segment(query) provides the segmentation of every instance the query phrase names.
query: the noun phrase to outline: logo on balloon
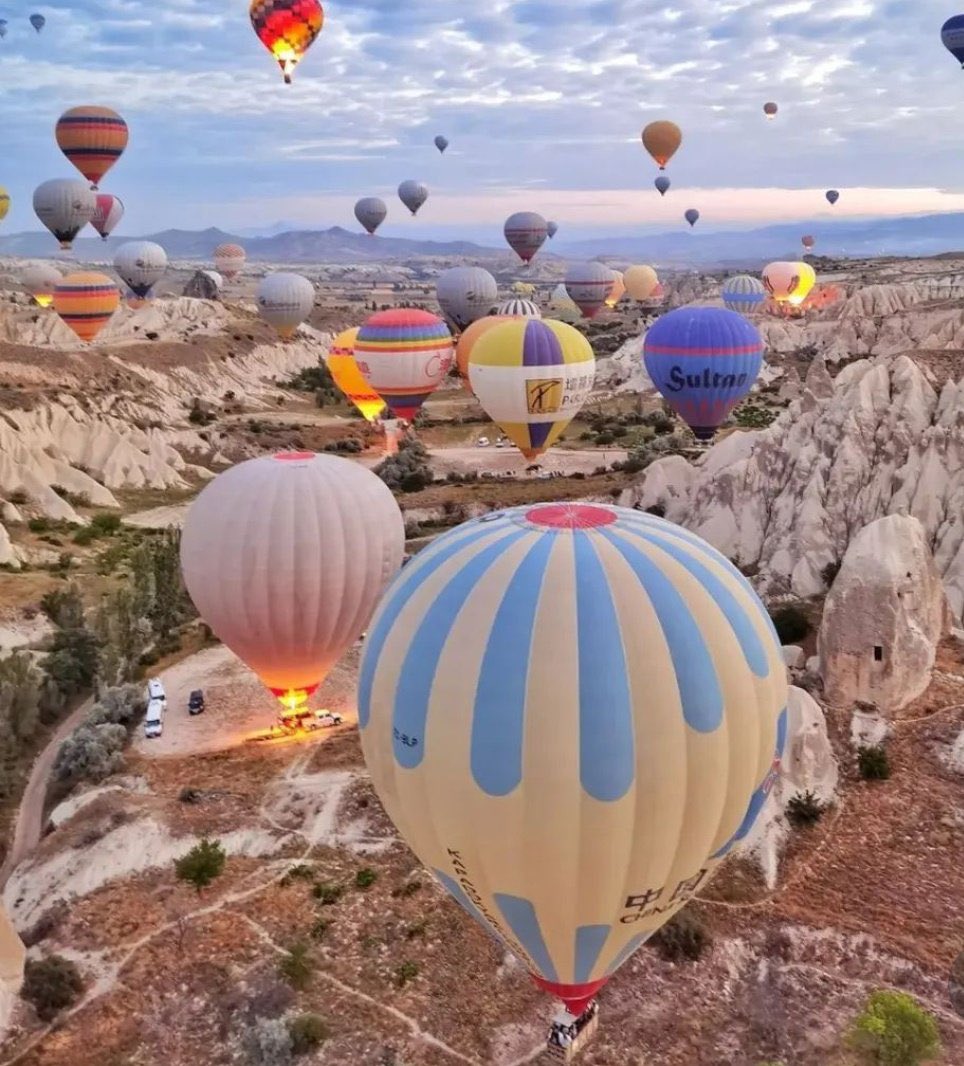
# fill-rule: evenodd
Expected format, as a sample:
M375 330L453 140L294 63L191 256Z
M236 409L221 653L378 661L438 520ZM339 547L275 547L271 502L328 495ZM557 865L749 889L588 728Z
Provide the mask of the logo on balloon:
M526 386L527 406L529 414L549 414L559 412L562 406L564 394L563 379L544 379L526 380Z
M428 362L425 367L425 374L428 379L433 380L437 380L447 373L451 367L452 363L452 358L451 354L438 352Z

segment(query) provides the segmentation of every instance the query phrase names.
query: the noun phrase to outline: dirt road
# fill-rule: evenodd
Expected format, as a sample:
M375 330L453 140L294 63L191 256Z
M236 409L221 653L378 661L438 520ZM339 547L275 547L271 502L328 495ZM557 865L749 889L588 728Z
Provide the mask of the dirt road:
M5 885L11 872L36 846L40 839L43 827L44 803L47 785L59 748L68 735L81 724L92 705L92 699L88 699L81 704L62 722L34 762L20 804L13 839L5 861L0 869L0 890Z

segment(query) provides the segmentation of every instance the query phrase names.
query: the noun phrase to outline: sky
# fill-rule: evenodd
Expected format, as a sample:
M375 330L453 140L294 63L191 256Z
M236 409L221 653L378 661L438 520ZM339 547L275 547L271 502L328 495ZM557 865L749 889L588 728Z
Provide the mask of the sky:
M750 227L775 222L964 210L964 72L940 43L940 24L957 9L928 0L667 0L487 0L324 0L325 28L288 87L251 28L246 0L83 0L53 4L0 0L9 29L0 46L0 90L5 148L0 154L0 178L14 201L4 232L38 229L30 204L33 187L46 179L76 174L55 145L52 126L63 109L85 103L113 106L132 129L129 149L101 186L123 198L128 211L118 235L138 235L166 228L256 230L283 220L303 228L356 227L351 208L360 195L382 195L391 209L380 236L462 237L497 246L505 215L530 208L555 219L571 238L673 229L689 206L700 209L704 228ZM683 146L666 170L674 185L662 200L651 185L658 171L639 141L644 124L669 117L684 130ZM408 177L426 182L432 194L415 221L396 198L397 184ZM779 103L779 117L768 123L761 110L768 99ZM26 19L37 10L48 23L38 36ZM843 194L832 212L822 195L831 186ZM444 157L431 144L438 132L452 142Z

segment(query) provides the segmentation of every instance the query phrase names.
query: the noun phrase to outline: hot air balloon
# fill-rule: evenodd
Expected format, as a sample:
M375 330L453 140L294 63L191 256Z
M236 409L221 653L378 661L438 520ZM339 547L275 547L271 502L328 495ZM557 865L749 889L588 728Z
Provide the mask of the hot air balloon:
M34 27L37 33L39 34L46 24L46 19L42 14L36 13L29 17L30 24Z
M566 291L574 303L578 306L584 317L593 318L604 305L613 288L614 282L614 272L604 264L593 261L574 264L567 269L565 280Z
M614 277L613 284L609 294L606 299L605 303L608 308L612 309L616 307L620 300L626 292L626 288L623 274L618 271L613 271Z
M500 304L493 313L497 316L506 317L517 317L538 318L542 317L541 311L535 303L526 299L511 299Z
M4 19L0 19L0 38L6 38L8 31L8 20Z
M58 146L67 158L92 185L95 190L99 182L121 156L128 143L129 135L127 124L119 114L107 107L87 105L73 108L63 113L55 126L55 135Z
M468 372L471 389L488 415L516 445L527 459L532 460L546 451L556 442L590 395L595 377L595 356L587 339L571 326L559 321L518 318L504 321L486 331L475 342L469 355Z
M763 281L767 291L778 303L790 302L793 297L796 303L801 303L812 289L816 279L814 272L807 264L798 262L778 261L769 264L763 271Z
M94 216L97 204L95 194L84 182L68 179L55 179L42 183L33 193L33 206L38 218L60 242L61 248L69 249L76 235Z
M654 184L661 196L665 196L665 194L671 186L671 181L666 175L660 175L654 180Z
M669 121L656 121L647 125L642 132L642 141L645 148L656 162L660 170L665 169L666 164L679 148L682 141L682 133L677 125Z
M291 83L294 69L322 30L324 19L323 6L316 0L252 0L249 11L250 19L255 32L262 43L271 53L281 67L286 85Z
M728 310L744 314L748 314L761 309L767 297L766 289L762 282L755 278L748 275L738 275L727 280L722 290L722 298L725 306Z
M359 331L357 327L339 333L332 342L326 357L326 364L336 386L357 409L368 422L374 422L383 412L385 405L383 401L368 384L358 367L354 355L354 347Z
M246 252L240 245L233 243L223 243L216 248L214 254L214 261L217 271L230 281L242 271L246 261Z
M943 25L941 31L942 42L964 69L964 15L956 15L947 19Z
M0 221L2 221L8 214L10 207L11 201L9 193L5 187L0 186Z
M448 139L443 135L439 135L434 138L434 144L441 154L443 154L449 145Z
M128 287L136 299L128 302L135 307L140 306L153 300L152 289L166 271L168 263L168 257L163 247L156 243L147 241L132 241L123 243L117 251L114 261L115 270Z
M411 214L415 216L422 205L427 201L429 193L427 187L422 183L409 179L401 183L398 188L398 195L403 204L410 210Z
M486 270L476 267L454 267L441 272L437 284L437 299L445 315L460 331L477 319L489 313L498 300L497 284L493 276Z
M99 193L96 197L96 205L95 212L90 223L105 241L123 218L124 206L120 198L110 194Z
M804 248L808 251L814 247L816 242L814 237L810 235L806 235L801 238L801 242Z
M286 452L248 460L223 472L203 489L187 513L179 547L185 585L200 615L226 646L253 670L287 710L293 711L306 702L334 665L365 630L387 582L400 567L404 552L404 523L390 490L375 474L347 459L309 452Z
M468 914L525 964L538 984L578 1016L633 952L707 884L724 857L749 833L778 774L787 736L787 680L779 640L753 587L729 561L699 537L660 518L606 504L559 503L521 506L484 515L439 536L395 578L369 628L359 677L359 733L369 776L389 817L425 867Z
M42 263L26 268L21 276L21 283L23 287L33 298L36 304L43 308L49 307L52 302L55 289L63 280L62 273L50 264Z
M77 272L64 277L55 288L52 301L54 309L67 326L83 341L90 342L98 335L119 306L120 294L117 286L112 279L103 274L91 272Z
M681 416L699 440L710 440L732 410L750 391L762 365L763 342L757 329L740 314L719 308L687 306L664 314L649 328L644 341L644 363L651 380L670 406Z
M442 381L451 366L453 357L453 342L449 330L441 319L423 310L407 308L398 308L374 313L360 329L355 344L355 356L358 366L368 383L386 403L395 417L411 421L425 401Z
M546 225L547 236L552 240L558 231L558 224L554 221L549 220Z
M635 265L627 269L624 273L623 278L627 293L633 299L640 301L649 299L658 284L658 277L656 271L648 265Z
M279 335L286 340L294 336L297 329L309 316L314 305L315 289L308 279L298 274L279 272L268 275L260 281L256 291L256 301L262 318L276 329Z
M763 110L768 120L772 120L778 114L778 105L773 102L768 102L764 104Z
M696 209L691 208L684 213L684 218L692 228L700 218L700 212Z
M504 233L507 243L525 263L529 263L534 257L545 242L548 235L548 226L546 220L540 215L534 212L516 212L505 221Z
M387 207L382 199L375 197L367 197L358 200L355 206L354 213L357 220L369 234L373 235L387 216Z
M506 321L510 321L513 316L494 314L477 320L464 330L458 339L455 351L456 366L464 388L471 392L471 387L469 379L469 363L473 347L482 336L497 325Z

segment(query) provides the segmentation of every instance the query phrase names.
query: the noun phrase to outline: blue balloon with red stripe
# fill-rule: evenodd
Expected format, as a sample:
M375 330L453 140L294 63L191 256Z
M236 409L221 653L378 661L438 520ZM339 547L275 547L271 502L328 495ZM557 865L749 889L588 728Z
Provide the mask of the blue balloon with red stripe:
M764 345L757 328L737 312L711 307L683 307L661 316L645 335L644 363L651 380L668 404L690 427L699 440L710 441L734 408L750 391L760 372Z

